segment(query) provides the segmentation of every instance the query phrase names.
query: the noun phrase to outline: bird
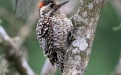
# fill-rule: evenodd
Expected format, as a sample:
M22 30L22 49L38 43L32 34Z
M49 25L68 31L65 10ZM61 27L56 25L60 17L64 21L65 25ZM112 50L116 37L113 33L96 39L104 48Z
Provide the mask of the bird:
M37 38L42 49L44 54L49 60L53 66L56 66L56 64L63 74L64 67L64 63L67 49L68 49L69 45L69 39L67 38L70 38L72 29L73 27L73 25L70 19L66 17L66 15L60 11L61 6L62 6L69 2L69 0L68 0L61 2L60 3L55 0L44 0L39 3L39 22L38 20L36 29L37 37Z

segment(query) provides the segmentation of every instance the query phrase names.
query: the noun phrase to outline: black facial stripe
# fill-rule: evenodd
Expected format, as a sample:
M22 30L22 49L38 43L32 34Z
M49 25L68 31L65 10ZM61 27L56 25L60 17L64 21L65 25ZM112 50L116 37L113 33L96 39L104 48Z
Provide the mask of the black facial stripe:
M51 4L50 6L52 9L55 5L56 4Z
M44 5L48 5L50 3L54 4L55 2L55 0L44 0L43 3L44 1Z

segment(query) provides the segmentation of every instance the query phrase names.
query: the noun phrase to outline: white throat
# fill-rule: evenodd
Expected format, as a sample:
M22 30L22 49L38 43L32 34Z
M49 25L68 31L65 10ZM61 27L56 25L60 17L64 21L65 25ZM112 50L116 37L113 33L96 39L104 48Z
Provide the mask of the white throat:
M49 17L50 13L52 12L52 8L48 6L44 6L41 8L40 9L39 11L40 17Z

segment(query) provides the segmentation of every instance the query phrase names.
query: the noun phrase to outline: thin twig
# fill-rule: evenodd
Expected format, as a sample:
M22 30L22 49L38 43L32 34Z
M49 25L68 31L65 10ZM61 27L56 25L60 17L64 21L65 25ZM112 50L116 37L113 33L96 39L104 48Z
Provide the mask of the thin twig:
M54 75L56 71L56 67L55 69L47 58L46 60L43 67L40 75Z

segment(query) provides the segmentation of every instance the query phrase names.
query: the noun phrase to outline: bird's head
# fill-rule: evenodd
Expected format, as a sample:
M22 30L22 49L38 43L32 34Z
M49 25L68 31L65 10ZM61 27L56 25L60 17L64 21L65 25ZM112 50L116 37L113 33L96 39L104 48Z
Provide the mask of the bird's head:
M53 0L44 0L40 2L39 5L39 13L41 17L44 16L50 17L51 16L55 14L53 13L56 13L59 9L59 8L68 2L69 0L59 3L57 1Z

